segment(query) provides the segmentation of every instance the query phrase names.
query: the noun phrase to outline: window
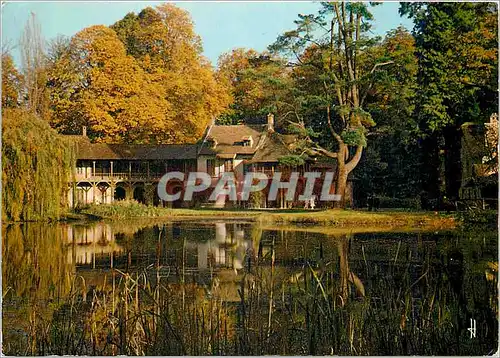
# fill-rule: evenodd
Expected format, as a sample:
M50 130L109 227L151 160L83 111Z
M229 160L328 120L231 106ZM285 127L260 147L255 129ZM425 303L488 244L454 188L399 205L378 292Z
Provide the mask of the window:
M241 143L242 143L243 146L247 146L252 147L253 145L253 138L250 136L248 136L243 138Z

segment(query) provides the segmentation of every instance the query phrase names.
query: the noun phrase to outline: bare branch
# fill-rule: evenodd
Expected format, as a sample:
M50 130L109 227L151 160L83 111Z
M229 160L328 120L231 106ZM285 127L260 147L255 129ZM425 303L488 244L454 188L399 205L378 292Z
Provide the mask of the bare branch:
M367 89L364 92L362 98L360 102L360 106L363 106L365 100L369 92L373 86L373 78L372 78L369 84ZM374 65L370 72L370 75L374 73L378 68L384 66L394 63L394 61L385 61L387 62L378 63Z
M394 61L390 60L392 61L388 61L380 63L375 64L370 72L370 74L374 74L373 73L378 67L380 67L390 64L394 63Z

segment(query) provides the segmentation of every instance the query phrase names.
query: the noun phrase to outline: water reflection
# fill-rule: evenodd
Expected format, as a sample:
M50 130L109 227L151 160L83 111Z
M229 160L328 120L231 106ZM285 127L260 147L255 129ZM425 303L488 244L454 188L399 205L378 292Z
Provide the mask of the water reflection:
M92 265L95 269L96 257L110 256L113 254L121 254L124 250L120 245L116 243L115 234L110 225L103 224L88 226L67 226L67 244L70 248L68 251L68 264L75 264L80 266L85 265Z
M220 269L220 268L233 269L235 273L243 268L245 257L252 246L252 239L244 233L250 224L238 223L215 222L210 224L167 223L160 225L132 230L128 228L117 228L114 224L97 223L90 226L76 225L67 227L67 248L68 264L75 264L80 268L109 268L128 269L148 267L158 259L161 267L174 266L181 266L190 272Z
M267 230L249 221L215 221L144 223L95 223L87 225L63 225L33 224L3 226L3 318L4 354L140 354L157 355L180 354L350 354L488 354L497 344L497 237L495 232L399 233L360 234L347 233L332 235L293 229ZM467 339L469 319L475 319L480 333L475 340Z

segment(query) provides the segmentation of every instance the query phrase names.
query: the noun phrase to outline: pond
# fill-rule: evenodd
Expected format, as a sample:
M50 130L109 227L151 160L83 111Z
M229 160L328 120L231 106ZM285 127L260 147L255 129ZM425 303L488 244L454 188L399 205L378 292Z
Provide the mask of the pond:
M3 353L9 355L308 355L481 355L494 353L498 347L497 232L484 230L469 231L357 233L353 230L332 234L305 227L266 228L247 221L202 220L198 221L127 222L75 224L12 224L2 226Z

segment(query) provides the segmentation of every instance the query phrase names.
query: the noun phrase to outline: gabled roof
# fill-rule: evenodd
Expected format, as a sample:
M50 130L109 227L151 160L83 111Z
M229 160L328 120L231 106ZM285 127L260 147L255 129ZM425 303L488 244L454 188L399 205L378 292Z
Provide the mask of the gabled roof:
M261 138L265 134L267 126L265 125L248 125L243 124L239 125L212 125L207 131L206 138L215 140L216 144L215 148L211 148L209 143L205 140L202 145L199 152L200 155L233 154L251 155L255 153L259 142ZM253 141L253 146L243 146L243 141L251 137Z
M293 154L286 143L284 136L277 133L273 133L266 136L264 140L257 150L250 163L267 162L278 162L281 157ZM288 140L291 138L285 138Z
M65 136L70 138L76 144L76 158L83 160L161 160L184 159L196 159L197 145L193 144L183 145L152 145L130 144L115 144L91 143L87 137L81 136Z

